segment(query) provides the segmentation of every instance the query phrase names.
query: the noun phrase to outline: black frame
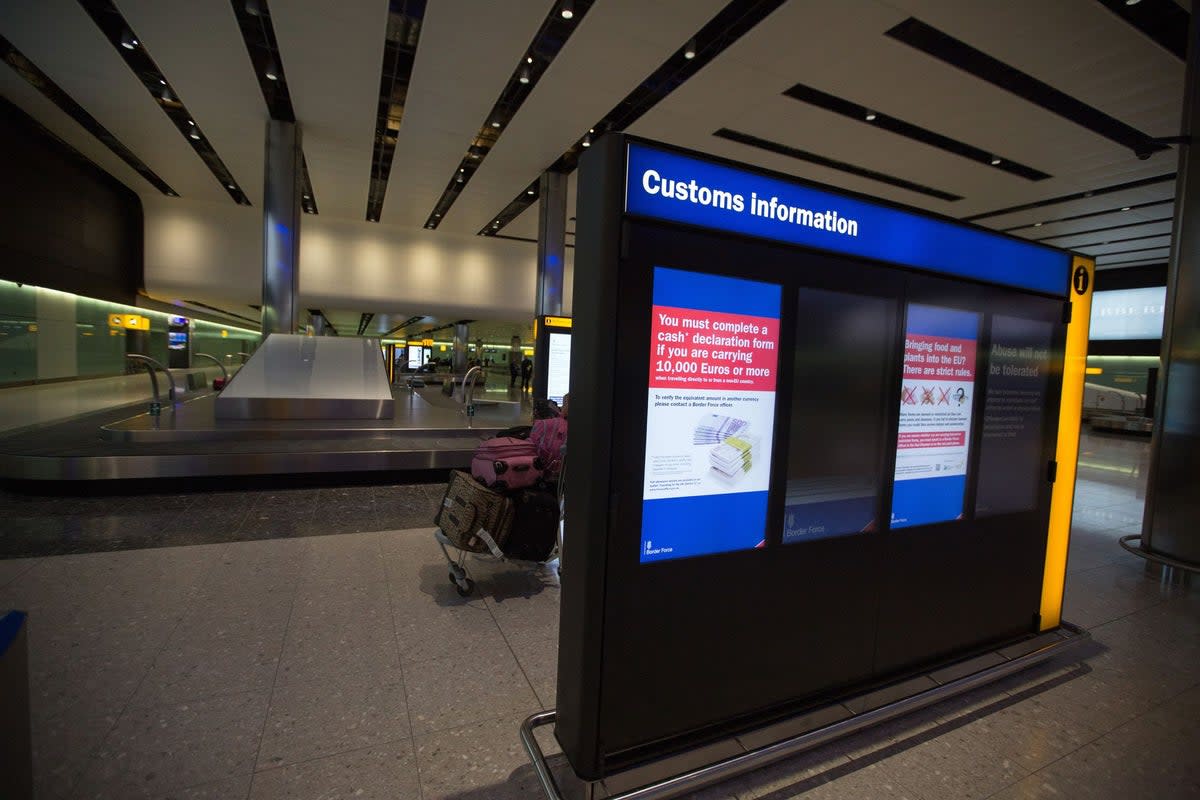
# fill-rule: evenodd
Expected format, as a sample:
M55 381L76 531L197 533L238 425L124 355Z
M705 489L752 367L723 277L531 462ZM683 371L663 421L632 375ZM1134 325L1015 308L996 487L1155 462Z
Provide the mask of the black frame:
M576 304L573 350L571 462L588 468L568 471L567 512L556 734L578 775L590 779L773 721L861 688L896 679L921 666L1036 630L1051 485L1045 483L1036 512L974 519L974 492L985 391L988 300L1001 299L1039 319L1062 319L1062 298L925 273L919 270L624 214L626 136L605 136L581 162L576 292L588 302ZM729 552L650 564L638 563L649 358L650 292L654 265L776 283L782 286L778 385L766 549ZM792 387L797 290L806 287L893 299L894 342L889 363L890 393L879 402L886 420L876 498L876 532L782 545L788 447L794 422L787 415ZM889 531L906 308L913 302L979 312L980 329L965 520ZM1025 568L1017 590L1028 613L1016 618L1003 601L1010 579L988 585L982 613L910 635L932 608L925 597L911 598L904 580L947 593L961 610L963 589L978 591L979 582L945 566L975 558L972 547L1002 551L1017 528ZM804 629L779 638L780 586L801 586L839 612L806 616ZM1052 360L1056 366L1044 411L1043 452L1053 458L1065 327L1056 327ZM700 677L672 695L646 683L674 663ZM883 632L887 623L901 636L864 638L863 625ZM740 596L718 595L710 586L736 585ZM929 548L947 556L944 561L916 558ZM725 637L715 646L704 636L716 626ZM991 551L979 563L1006 563Z

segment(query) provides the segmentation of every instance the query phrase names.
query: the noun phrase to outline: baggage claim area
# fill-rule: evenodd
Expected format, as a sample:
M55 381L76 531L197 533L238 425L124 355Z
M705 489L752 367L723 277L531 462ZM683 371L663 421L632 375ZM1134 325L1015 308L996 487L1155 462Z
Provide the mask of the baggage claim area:
M1200 597L1191 577L1200 561L1195 360L1195 171L1186 136L1154 139L996 58L1035 70L1027 33L1076 26L1113 51L1160 67L1139 91L1162 96L1157 132L1199 124L1200 25L1174 2L1074 1L1058 18L1045 8L861 0L824 8L798 0L626 3L604 0L485 4L446 0L375 2L19 0L1 9L0 143L11 153L14 196L0 230L0 798L539 800L784 800L788 798L1180 798L1200 796ZM970 95L993 103L1043 139L968 125L954 139L939 107ZM885 69L903 85L932 86L944 80L934 108L906 108L870 86ZM840 82L804 54L867 47L880 49ZM1075 168L1046 142L1078 127ZM1041 76L1067 82L1071 64L1063 53ZM596 52L629 57L598 75Z

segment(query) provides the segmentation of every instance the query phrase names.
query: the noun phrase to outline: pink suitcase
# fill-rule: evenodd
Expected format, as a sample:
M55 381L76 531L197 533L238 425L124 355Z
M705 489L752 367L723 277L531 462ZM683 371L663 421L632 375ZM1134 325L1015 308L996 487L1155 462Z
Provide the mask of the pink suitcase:
M471 474L486 486L501 490L512 490L525 488L533 485L541 478L542 472L535 445L530 440L508 437L496 437L482 443L472 457Z

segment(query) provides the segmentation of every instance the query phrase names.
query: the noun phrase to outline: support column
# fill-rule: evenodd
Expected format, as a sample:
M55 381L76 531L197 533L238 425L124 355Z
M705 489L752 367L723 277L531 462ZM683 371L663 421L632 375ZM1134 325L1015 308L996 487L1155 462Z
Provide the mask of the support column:
M540 178L539 221L537 259L537 292L535 300L535 316L548 315L561 316L563 312L563 301L565 258L565 238L567 195L567 174L547 170Z
M1200 566L1200 495L1196 491L1196 477L1200 472L1200 141L1180 145L1171 252L1168 267L1166 314L1162 344L1162 366L1159 376L1143 529L1142 548L1155 554ZM1191 17L1181 132L1185 137L1200 137L1200 13Z
M301 132L297 123L269 119L267 124L263 202L263 254L262 335L264 339L272 332L295 333L297 318L299 234L302 188Z
M457 322L454 327L452 363L452 374L464 375L467 370L468 356L469 328L468 324L464 322Z

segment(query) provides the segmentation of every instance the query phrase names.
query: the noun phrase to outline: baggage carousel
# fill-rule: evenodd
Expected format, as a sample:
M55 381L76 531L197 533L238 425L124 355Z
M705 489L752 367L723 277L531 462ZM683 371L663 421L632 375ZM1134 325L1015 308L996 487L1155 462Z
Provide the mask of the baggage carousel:
M214 392L186 396L153 417L145 403L117 408L0 437L0 479L27 481L129 480L427 470L467 467L478 442L505 428L529 422L529 401L518 391L481 392L475 402L475 416L468 418L461 404L442 395L440 387L412 390L394 387L395 411L391 419L349 420L218 420Z

